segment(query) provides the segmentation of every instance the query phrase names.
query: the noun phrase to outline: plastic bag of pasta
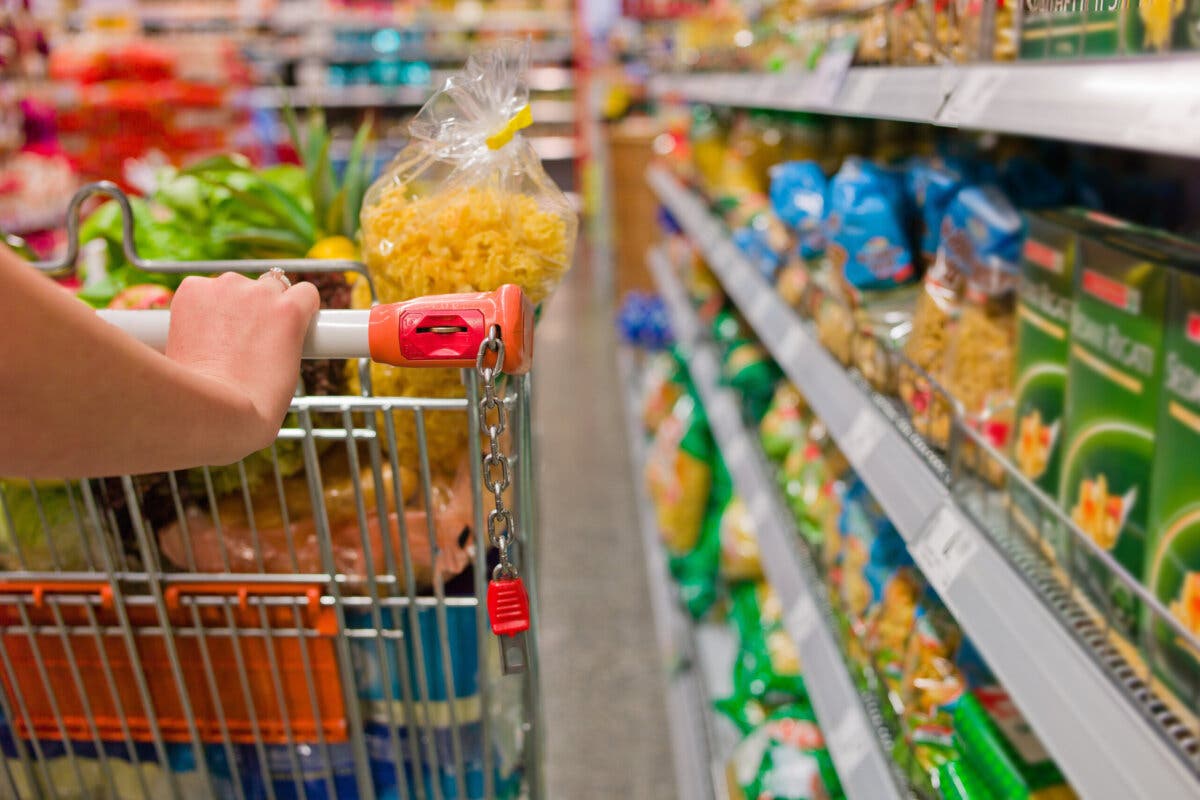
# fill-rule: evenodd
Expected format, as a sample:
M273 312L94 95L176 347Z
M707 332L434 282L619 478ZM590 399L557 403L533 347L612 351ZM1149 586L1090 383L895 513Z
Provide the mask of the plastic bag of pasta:
M532 124L527 79L528 45L510 43L471 58L461 72L447 79L409 124L410 142L366 193L361 213L362 252L381 302L394 302L427 295L494 290L504 283L519 284L536 306L556 288L571 263L578 220L566 197L548 176L532 147L519 131ZM451 397L463 396L458 370L404 370L374 364L370 373L376 395ZM466 444L466 423L462 413L432 412L427 415L429 449L435 472L451 474ZM396 444L408 464L417 452L413 421L402 420ZM356 285L355 306L370 304L369 288L361 281Z

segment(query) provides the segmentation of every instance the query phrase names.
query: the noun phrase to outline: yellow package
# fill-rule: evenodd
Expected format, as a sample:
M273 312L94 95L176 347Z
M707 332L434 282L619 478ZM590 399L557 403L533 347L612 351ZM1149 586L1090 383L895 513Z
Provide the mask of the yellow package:
M660 423L649 452L645 469L645 481L655 510L660 533L668 549L675 555L685 555L694 549L699 539L712 484L710 461L713 447L706 420L701 410L690 395L685 394L676 403L670 415Z
M720 555L720 573L727 581L734 582L763 580L763 575L758 542L753 521L748 508L740 498L735 496L727 504L721 515L719 525Z
M507 282L521 286L535 305L544 300L558 284L571 264L577 227L576 215L564 194L547 175L531 144L519 132L532 123L527 78L529 46L508 44L471 58L461 72L448 79L409 124L410 142L366 193L361 215L362 252L381 302L393 302L435 294L494 290ZM414 370L372 365L371 378L375 395L461 397L464 391L458 370ZM461 412L427 415L430 458L435 472L451 473L466 444L466 421ZM396 445L404 459L416 459L416 436L412 415L400 414ZM355 288L354 306L363 307L371 301L369 289L361 281ZM358 391L357 370L351 369L353 391Z

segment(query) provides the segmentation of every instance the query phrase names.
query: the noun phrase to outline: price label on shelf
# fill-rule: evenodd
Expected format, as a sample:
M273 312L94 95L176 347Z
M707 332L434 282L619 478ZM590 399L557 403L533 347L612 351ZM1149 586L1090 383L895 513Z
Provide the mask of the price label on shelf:
M844 435L838 438L838 444L843 453L853 466L860 467L868 459L880 442L886 430L887 424L873 407L865 407L860 409Z
M867 726L861 708L848 708L828 736L830 750L839 774L844 777L854 772L867 756L873 736Z
M793 605L785 615L785 623L786 629L798 648L803 651L806 643L821 623L816 606L808 590L803 590Z
M945 594L976 553L979 545L974 531L970 529L970 523L956 510L947 504L938 510L924 534L913 549L913 555L929 582L939 594Z
M858 35L848 35L835 40L830 44L818 63L816 69L808 80L805 91L805 101L810 107L821 108L833 106L850 70L858 43Z
M981 120L1006 79L1005 70L974 68L962 77L953 88L937 119L937 123L950 126L971 125Z

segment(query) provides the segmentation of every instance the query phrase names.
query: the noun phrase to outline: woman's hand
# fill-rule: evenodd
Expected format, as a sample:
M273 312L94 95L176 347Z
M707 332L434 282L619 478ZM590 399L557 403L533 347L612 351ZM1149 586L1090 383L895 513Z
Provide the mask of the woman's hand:
M174 299L166 355L160 354L98 318L94 312L0 245L0 414L0 474L36 478L88 477L156 472L234 461L273 442L297 383L303 337L318 305L318 293L310 283L290 287L270 274L257 281L235 275L186 279Z
M280 278L268 273L254 280L230 272L215 278L188 277L182 282L171 303L171 321L165 355L189 370L216 381L245 398L249 419L247 453L270 445L280 427L297 384L303 340L308 327L320 304L316 287L304 281L288 288Z

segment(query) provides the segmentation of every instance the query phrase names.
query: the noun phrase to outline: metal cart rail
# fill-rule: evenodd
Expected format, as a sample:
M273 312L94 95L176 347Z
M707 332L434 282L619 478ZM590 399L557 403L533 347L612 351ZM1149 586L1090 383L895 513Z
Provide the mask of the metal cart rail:
M305 358L357 358L362 396L297 396L273 446L236 464L155 475L58 482L0 479L0 796L64 798L382 798L444 800L541 796L535 578L530 551L533 533L529 376L509 375L499 387L508 418L509 495L520 534L512 549L532 598L527 668L520 676L503 676L483 605L494 555L480 492L485 477L480 452L462 453L465 478L452 487L431 466L430 417L464 425L470 445L481 441L479 373L463 367L464 396L453 398L380 397L372 394L365 328L370 312L322 311L310 332ZM361 263L340 261L152 262L137 257L127 199L111 183L85 187L70 204L68 259L38 266L50 272L70 265L78 255L78 213L87 194L114 196L124 212L126 258L145 271L261 273L274 266L311 272L355 270L370 281ZM154 346L164 342L168 312L122 312L108 318ZM415 436L416 457L405 463L395 443L402 426Z

